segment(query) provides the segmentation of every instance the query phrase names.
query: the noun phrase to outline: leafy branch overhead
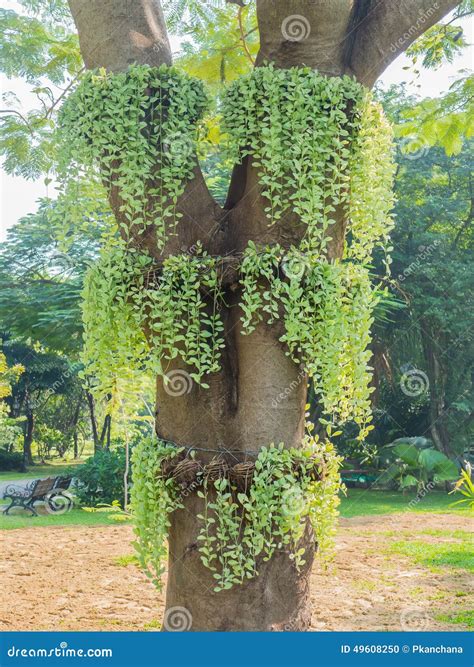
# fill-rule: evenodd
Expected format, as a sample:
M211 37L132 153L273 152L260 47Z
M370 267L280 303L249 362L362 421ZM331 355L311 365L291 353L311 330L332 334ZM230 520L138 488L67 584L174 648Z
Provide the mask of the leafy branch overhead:
M83 70L83 64L77 37L66 0L20 0L22 11L0 9L0 24L3 34L7 35L0 50L0 67L7 77L19 77L29 84L32 94L39 99L35 108L22 108L14 93L4 92L2 110L2 136L0 150L5 159L4 167L8 173L34 178L53 172L56 166L56 143L54 137L54 123L61 100L68 95ZM248 71L251 63L244 47L244 40L253 60L259 48L255 3L229 3L219 0L208 3L184 0L167 0L163 4L169 30L173 35L178 31L184 38L175 62L191 75L200 77L209 85L217 89ZM472 117L472 75L466 74L456 82L447 97L432 103L432 107L414 114L404 130L417 134L421 132L423 140L431 143L439 142L450 151L458 150L464 136L472 136L472 127L463 119ZM466 42L462 21L473 15L472 0L463 0L450 17L420 36L409 48L408 53L425 66L437 66L465 48ZM242 11L243 33L239 28L238 11ZM437 117L441 121L438 128L435 123Z

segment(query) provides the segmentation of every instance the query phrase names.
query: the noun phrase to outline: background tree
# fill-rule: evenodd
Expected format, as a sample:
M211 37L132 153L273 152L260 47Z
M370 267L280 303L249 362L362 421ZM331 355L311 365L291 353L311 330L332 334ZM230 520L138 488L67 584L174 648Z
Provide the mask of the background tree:
M392 272L395 283L395 291L406 304L406 308L398 309L377 333L386 362L380 373L383 389L378 407L375 436L381 445L396 437L422 435L430 438L439 450L449 455L460 455L468 445L473 406L472 385L472 321L464 306L473 287L470 266L472 262L473 200L472 179L472 142L465 142L462 153L449 157L444 150L421 141L416 152L407 152L403 136L399 141L396 187L397 201L396 210L397 224L391 238L394 247ZM401 120L412 106L412 100L406 98L403 89L396 87L385 93L385 107L395 123ZM412 376L414 384L411 388L404 383Z
M31 447L35 439L38 446L49 454L52 434L56 433L54 450L61 456L72 451L75 458L86 441L91 439L95 450L110 446L112 435L112 419L103 405L94 398L90 379L81 378L83 366L80 360L83 330L80 304L84 275L88 267L98 256L101 238L107 228L99 212L95 212L92 224L84 214L90 202L85 198L75 204L81 208L80 220L57 213L58 204L49 200L41 200L38 212L25 217L10 229L0 252L0 328L3 346L9 359L24 365L25 371L13 384L13 394L8 400L10 407L10 419L23 418L25 463L33 464ZM143 413L143 405L137 405L135 397L127 402L117 419L117 433L121 436L125 424L121 423L123 414L129 418L136 410ZM61 232L51 224L61 216ZM149 393L143 387L144 396Z
M5 37L0 52L1 69L10 77L21 77L25 79L38 99L38 106L24 113L19 109L20 102L15 94L10 92L4 94L2 111L4 131L0 149L5 158L5 167L8 172L30 178L37 178L51 169L54 163L54 119L59 102L68 92L71 82L75 80L83 67L78 47L77 38L72 29L71 18L66 3L59 0L50 3L39 0L23 0L19 3L24 12L0 9L0 26Z
M72 372L66 358L62 358L53 353L39 351L32 347L21 343L5 341L3 345L3 351L10 366L19 364L19 359L23 360L25 370L12 387L11 395L7 400L10 406L10 418L25 417L23 443L24 466L33 465L32 446L35 428L37 412L52 393L57 392L61 393L68 391Z
M9 408L6 399L11 396L11 384L16 381L23 371L23 366L17 365L9 368L5 355L0 352L0 455L2 459L2 463L7 469L12 468L20 468L22 459L17 455L16 459L11 456L12 450L16 440L19 438L21 430L21 420L16 419L9 416Z
M406 148L416 150L422 145L426 146L441 145L449 156L461 152L464 137L473 137L474 87L474 78L471 71L459 71L459 76L452 84L448 92L434 99L426 99L418 104L406 105L402 114L403 124L399 127L400 135L409 138L405 143ZM420 78L422 69L438 69L446 62L452 63L454 59L467 45L461 22L474 14L474 5L473 0L463 0L448 19L432 27L410 46L407 53L412 59L414 73Z

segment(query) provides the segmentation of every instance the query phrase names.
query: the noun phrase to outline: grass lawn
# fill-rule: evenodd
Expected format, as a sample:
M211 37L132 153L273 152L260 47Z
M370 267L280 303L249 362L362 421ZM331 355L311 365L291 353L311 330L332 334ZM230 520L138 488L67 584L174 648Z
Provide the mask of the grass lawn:
M472 554L472 543L470 534L466 530L464 540L457 542L451 541L432 543L422 540L401 541L392 543L389 548L390 552L410 557L415 562L429 568L434 569L446 567L450 568L474 571L474 560Z
M82 460L67 461L59 460L56 462L52 461L44 465L40 464L29 467L27 472L23 473L16 471L0 471L0 482L4 482L23 478L27 479L34 478L45 478L49 476L56 476L60 475L70 468L81 464Z
M474 611L462 611L462 612L450 614L438 614L436 617L437 620L446 622L455 625L464 625L470 629L474 629Z
M459 514L465 514L468 510L449 506L461 497L459 494L448 495L445 491L430 491L416 503L416 493L404 494L394 491L385 491L358 489L347 489L347 495L341 498L340 513L342 517L351 517L365 515L390 514L402 512L433 512Z
M83 526L106 525L117 525L117 521L109 518L108 513L98 512L91 513L80 509L74 509L67 513L59 515L45 514L35 517L26 512L20 512L16 509L17 514L13 514L6 516L0 513L0 530L4 529L8 530L32 527L49 526L71 526L78 525ZM39 512L41 510L39 505Z
M430 492L424 498L414 505L408 505L415 495L404 495L398 492L378 491L355 489L348 489L346 496L342 497L340 509L341 516L347 518L351 517L369 515L392 514L402 512L433 512L459 514L465 515L468 510L449 507L456 498L443 492ZM30 517L27 513L16 510L17 514L6 516L0 515L0 529L10 529L39 526L80 525L116 525L116 521L109 518L107 512L90 513L80 509L75 509L70 512L62 515L43 514L38 517ZM55 473L47 472L45 476L49 474L57 474L61 468L60 464L53 466ZM45 470L49 466L36 466L35 470Z

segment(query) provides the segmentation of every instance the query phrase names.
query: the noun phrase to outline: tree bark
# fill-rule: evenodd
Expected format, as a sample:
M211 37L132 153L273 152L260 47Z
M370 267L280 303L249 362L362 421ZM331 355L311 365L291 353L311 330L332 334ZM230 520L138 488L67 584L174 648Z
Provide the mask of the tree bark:
M438 344L437 340L436 329L425 317L420 322L420 331L424 355L426 364L429 383L430 429L430 433L436 448L447 456L453 458L454 454L450 444L449 434L445 423L446 419L445 390L444 378L446 377L446 369L442 369L440 360L437 353Z
M105 442L105 449L109 450L110 448L111 421L111 415L105 415L104 421L101 433L99 440L99 448L103 448Z
M356 30L350 61L350 66L356 77L367 86L371 87L387 67L422 34L430 27L441 20L448 13L460 4L460 0L398 0L394 2L390 0L370 0L367 4L366 14L361 20Z
M93 396L90 392L86 390L86 396L89 409L89 413L94 446L94 453L104 448L104 442L107 449L110 449L111 427L111 415L105 415L101 430L99 435L95 405L95 401Z
M214 450L242 460L246 452L274 442L299 447L304 431L304 408L306 401L306 381L301 369L289 359L279 339L282 334L281 324L261 325L249 336L242 336L237 290L231 284L224 286L227 307L222 314L226 331L222 370L211 377L207 391L194 384L182 396L172 396L158 378L156 428L158 435L175 443L213 450L201 458L211 458ZM285 2L257 0L261 46L256 65L271 61L276 67L309 66L331 76L350 74L371 85L391 58L390 43L426 4L425 0L403 0L405 14L401 22L397 3L365 0L289 0ZM166 605L185 607L192 616L192 630L305 630L309 624L309 575L315 549L309 529L303 541L306 549L306 569L298 574L286 553L278 553L267 563L262 563L258 577L228 591L214 593L212 575L202 564L198 555L196 514L202 511L201 500L193 493L184 498L185 509L173 512L169 541L169 569ZM264 210L266 205L251 158L235 167L225 209L221 209L210 196L198 166L177 206L182 215L177 228L177 237L172 237L160 253L155 245L153 229L134 240L158 259L190 248L199 240L210 254L231 255L242 252L250 239L260 244L280 243L285 249L300 241L305 229L291 215L270 228ZM133 62L155 65L171 62L171 54L159 0L69 0L80 38L81 49L87 67L101 66L119 72ZM330 257L339 257L343 250L345 222L341 213L333 229ZM437 0L438 11L424 23L424 30L457 3L446 0ZM290 20L298 16L307 33L304 39L294 40ZM111 205L120 218L119 192L112 193ZM286 397L279 402L274 400L280 393Z
M34 433L35 420L33 412L31 409L27 409L26 414L26 418L24 435L23 452L23 465L25 469L30 465L34 465L32 453L32 445Z
M95 403L93 395L88 391L86 389L86 396L89 409L89 413L92 433L94 446L94 453L100 449L100 440L98 432L96 415L95 412Z
M73 453L74 459L78 459L78 425L82 404L82 394L74 411L72 423L73 433Z

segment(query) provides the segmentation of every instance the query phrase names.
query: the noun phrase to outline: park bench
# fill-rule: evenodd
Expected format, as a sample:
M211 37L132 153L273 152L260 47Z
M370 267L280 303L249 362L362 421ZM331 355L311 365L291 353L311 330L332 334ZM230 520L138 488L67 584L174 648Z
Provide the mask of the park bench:
M3 514L8 515L10 509L14 507L21 507L30 511L34 517L38 515L34 506L36 502L44 501L49 507L52 512L58 511L59 507L54 500L60 497L66 500L69 507L72 505L72 499L63 493L71 485L72 477L59 476L54 478L41 479L35 480L24 487L12 484L7 487L3 497L10 500L10 504L7 508L3 510Z
M345 469L340 472L342 482L349 488L360 486L367 489L378 479L378 472L364 469Z

